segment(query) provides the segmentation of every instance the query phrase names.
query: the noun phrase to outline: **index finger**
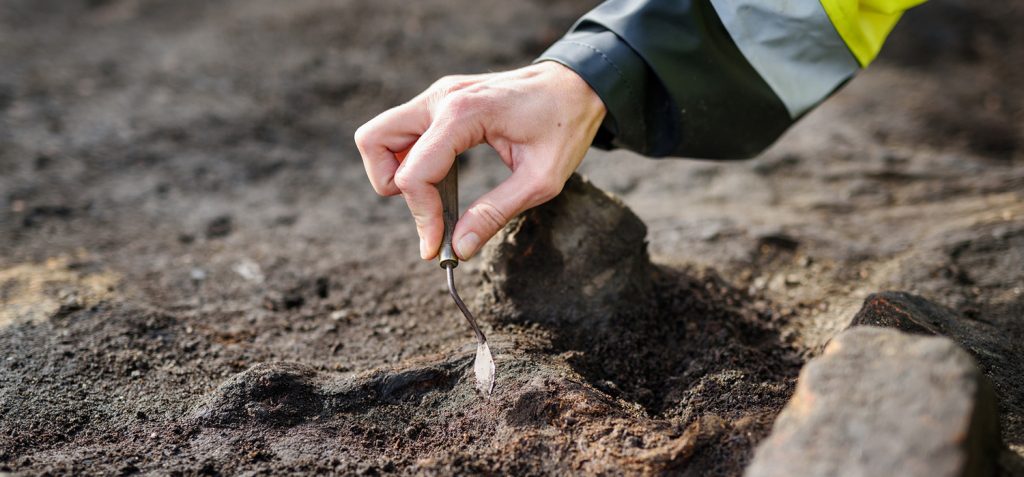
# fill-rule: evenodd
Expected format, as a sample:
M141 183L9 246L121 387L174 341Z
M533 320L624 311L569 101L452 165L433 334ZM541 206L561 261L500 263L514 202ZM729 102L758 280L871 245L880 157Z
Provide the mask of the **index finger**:
M442 207L441 198L436 186L447 174L458 154L481 142L480 128L474 127L473 121L465 116L457 117L450 114L442 114L422 136L410 150L407 159L397 171L395 182L402 194L414 218L420 238L420 250L422 259L431 259L436 255L440 247L443 230Z
M400 192L394 182L394 176L404 156L430 125L430 113L426 104L418 99L392 108L380 114L359 128L355 134L355 142L362 158L365 170L372 186L378 194L386 196L396 195Z

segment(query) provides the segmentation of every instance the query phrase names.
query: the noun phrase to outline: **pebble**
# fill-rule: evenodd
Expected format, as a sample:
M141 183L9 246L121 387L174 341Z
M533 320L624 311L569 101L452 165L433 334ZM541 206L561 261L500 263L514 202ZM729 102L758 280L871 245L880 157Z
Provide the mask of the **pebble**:
M347 310L338 310L333 312L329 316L331 320L337 321L348 318L350 312Z

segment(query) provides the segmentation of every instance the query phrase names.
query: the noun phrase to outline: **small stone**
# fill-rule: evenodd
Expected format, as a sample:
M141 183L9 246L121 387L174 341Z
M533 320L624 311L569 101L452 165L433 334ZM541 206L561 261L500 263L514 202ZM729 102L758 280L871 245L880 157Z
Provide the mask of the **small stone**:
M245 258L234 265L233 270L237 274L244 279L253 283L264 283L265 277L259 264L253 260L248 258Z
M821 356L810 361L801 372L795 394L775 422L770 436L758 448L745 477L802 476L866 476L897 475L915 477L993 476L1001 445L997 407L993 390L968 353L947 338L909 335L894 330L863 326L848 330L835 337Z
M758 250L764 253L774 250L788 252L793 252L799 247L800 241L791 235L780 229L771 228L757 231L754 231L754 235L757 241Z
M305 299L302 295L297 292L292 292L285 295L282 300L282 304L284 309L294 309L302 307L305 303Z
M331 320L338 321L348 318L350 312L347 310L339 310L332 312L329 316Z
M224 215L213 218L206 226L206 238L221 238L230 235L233 230L233 221L231 216L227 215Z

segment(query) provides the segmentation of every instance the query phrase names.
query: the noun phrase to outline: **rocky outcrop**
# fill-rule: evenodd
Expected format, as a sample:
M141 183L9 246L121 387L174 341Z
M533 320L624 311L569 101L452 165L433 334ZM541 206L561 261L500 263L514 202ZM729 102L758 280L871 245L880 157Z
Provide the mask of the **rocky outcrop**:
M996 401L991 387L968 353L947 338L915 336L888 329L862 326L840 333L826 348L823 355L810 361L801 372L795 394L774 424L771 435L759 447L745 475L749 477L791 476L869 476L892 475L932 477L993 475L1001 446Z

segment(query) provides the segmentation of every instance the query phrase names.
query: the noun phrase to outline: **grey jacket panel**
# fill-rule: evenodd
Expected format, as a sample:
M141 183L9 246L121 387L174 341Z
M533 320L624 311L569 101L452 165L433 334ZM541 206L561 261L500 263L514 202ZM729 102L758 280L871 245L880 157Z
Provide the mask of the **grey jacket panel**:
M591 84L607 105L611 117L606 134L614 134L612 145L631 149L649 156L679 156L722 159L752 157L772 143L792 122L786 107L734 44L708 0L608 0L581 18L566 37L551 47L539 59L558 61L572 68ZM642 93L631 86L609 86L610 78L623 78L631 84L643 84ZM593 46L592 55L603 55L610 61L599 61L581 53ZM592 42L597 32L611 32L615 36L603 35ZM628 58L640 57L646 69ZM639 111L633 104L643 105ZM576 36L580 31L590 34Z
M791 118L798 118L831 94L837 88L845 83L860 69L860 65L835 28L821 3L813 0L774 2L760 0L710 0L733 41L750 64L756 69L786 106Z

